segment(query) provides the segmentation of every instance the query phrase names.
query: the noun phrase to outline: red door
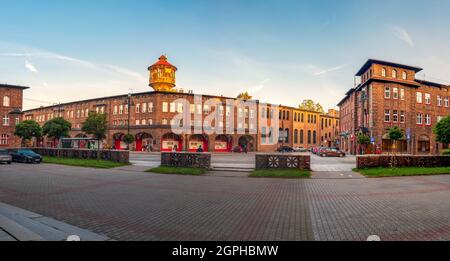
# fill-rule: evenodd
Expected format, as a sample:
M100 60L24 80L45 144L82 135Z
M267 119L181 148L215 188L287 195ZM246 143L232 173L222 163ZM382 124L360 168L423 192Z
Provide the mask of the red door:
M136 151L142 152L142 143L143 143L142 139L138 139L137 141L136 139Z
M121 140L115 140L115 148L116 150L120 150L121 148Z

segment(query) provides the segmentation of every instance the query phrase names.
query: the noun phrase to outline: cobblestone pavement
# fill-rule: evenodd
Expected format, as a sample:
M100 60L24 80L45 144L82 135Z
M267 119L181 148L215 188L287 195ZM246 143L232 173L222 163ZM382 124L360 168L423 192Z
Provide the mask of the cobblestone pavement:
M235 177L203 176L202 177L162 175L120 170L98 170L50 165L33 165L13 164L0 166L0 201L44 215L119 240L313 240L364 240L370 235L376 234L385 240L450 240L450 176L440 176L374 179L324 179L294 180Z

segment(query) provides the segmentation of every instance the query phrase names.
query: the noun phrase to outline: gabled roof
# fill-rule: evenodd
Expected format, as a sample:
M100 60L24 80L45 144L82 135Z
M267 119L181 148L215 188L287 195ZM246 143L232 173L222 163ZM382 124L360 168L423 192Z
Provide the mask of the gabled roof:
M13 88L25 90L25 89L29 89L30 87L16 85L2 84L0 82L0 88Z
M360 76L366 72L370 67L373 64L378 64L388 66L401 68L415 71L416 73L422 71L423 69L419 67L411 66L397 63L386 61L374 59L369 59L361 68L357 73L356 76Z

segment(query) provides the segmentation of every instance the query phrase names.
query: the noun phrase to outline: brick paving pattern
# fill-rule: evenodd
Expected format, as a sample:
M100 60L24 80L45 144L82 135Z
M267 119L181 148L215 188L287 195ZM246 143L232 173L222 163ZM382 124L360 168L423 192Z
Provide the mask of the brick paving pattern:
M0 166L0 201L44 215L119 240L333 240L364 240L370 235L376 234L385 240L450 240L450 176L439 176L377 179L326 179L294 180L209 176L202 177L163 175L121 170L98 170L50 165L32 165L15 164Z

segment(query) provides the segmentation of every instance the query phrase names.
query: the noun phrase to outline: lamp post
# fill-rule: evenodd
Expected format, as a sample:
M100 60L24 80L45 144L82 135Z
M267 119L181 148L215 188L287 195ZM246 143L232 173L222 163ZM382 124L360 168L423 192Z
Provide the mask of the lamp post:
M131 112L131 93L129 93L127 98L128 114L127 134L129 135L130 133L130 128Z

